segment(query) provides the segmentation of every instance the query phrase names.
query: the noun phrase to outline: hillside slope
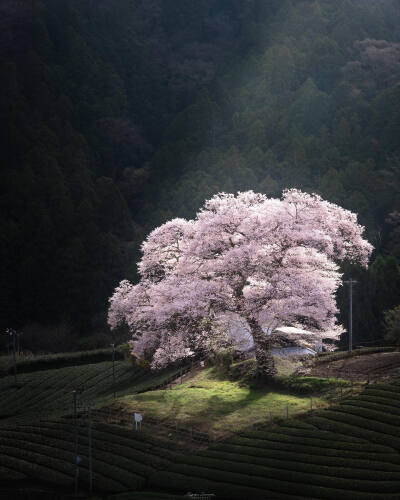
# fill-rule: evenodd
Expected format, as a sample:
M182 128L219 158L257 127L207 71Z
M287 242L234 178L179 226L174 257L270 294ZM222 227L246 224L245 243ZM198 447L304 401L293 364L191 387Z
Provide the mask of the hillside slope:
M133 490L160 491L184 495L188 491L213 493L222 499L265 498L306 498L335 499L339 496L345 499L371 499L398 498L400 476L399 385L388 385L366 390L361 396L348 400L330 410L320 411L302 420L290 419L271 429L242 432L237 436L190 455L176 448L172 443L151 437L151 432L138 432L105 424L93 424L93 462L95 491L101 495ZM40 485L57 486L66 492L73 487L73 427L71 421L44 421L30 424L0 426L1 486L11 485L14 477L20 487L30 478ZM88 489L88 453L87 428L83 420L79 425L80 488Z
M1 91L0 108L0 142L2 165L0 180L1 288L5 297L0 306L0 328L15 327L26 331L25 346L37 350L71 349L82 333L104 331L107 299L122 276L135 280L139 245L150 229L172 217L192 217L205 200L218 191L255 190L277 197L288 186L313 191L360 214L360 220L381 257L368 271L351 270L360 283L354 305L365 312L355 316L355 342L379 338L382 313L400 302L399 197L399 32L400 12L397 0L238 1L234 0L151 0L92 1L4 0L1 5L0 56ZM339 295L344 322L347 314Z

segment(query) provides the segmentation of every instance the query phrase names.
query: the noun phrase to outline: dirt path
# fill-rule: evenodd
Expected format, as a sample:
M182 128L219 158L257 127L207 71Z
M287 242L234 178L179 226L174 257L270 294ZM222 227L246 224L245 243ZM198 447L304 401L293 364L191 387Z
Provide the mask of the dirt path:
M395 378L400 378L400 352L387 352L358 356L325 363L318 365L311 370L311 375L325 377L333 377L345 379L350 379L356 381L380 381L389 380Z

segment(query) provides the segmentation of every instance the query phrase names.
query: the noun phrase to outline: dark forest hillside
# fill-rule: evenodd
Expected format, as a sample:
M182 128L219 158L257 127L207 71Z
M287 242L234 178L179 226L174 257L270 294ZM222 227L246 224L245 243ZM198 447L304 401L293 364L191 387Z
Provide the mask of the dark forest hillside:
M147 232L170 217L192 217L207 197L219 191L256 190L276 197L288 186L311 191L358 213L376 250L370 270L343 269L358 279L355 300L355 341L379 339L382 312L400 303L400 6L396 0L267 0L101 0L2 0L0 7L0 136L1 152L0 189L1 287L0 328L13 327L29 332L44 328L82 335L104 331L108 296L122 277L135 278L138 249ZM339 299L345 323L347 297L342 289Z

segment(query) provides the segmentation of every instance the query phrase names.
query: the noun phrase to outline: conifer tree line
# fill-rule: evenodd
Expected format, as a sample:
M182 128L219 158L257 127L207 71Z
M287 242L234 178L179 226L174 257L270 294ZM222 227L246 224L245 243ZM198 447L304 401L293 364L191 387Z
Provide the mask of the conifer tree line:
M314 193L357 213L375 249L369 270L343 264L344 274L357 280L354 299L354 333L356 343L381 339L383 312L400 304L400 31L400 8L396 0L179 0L172 2L165 0L101 0L4 0L0 7L0 138L2 162L0 172L1 328L13 327L29 332L56 331L78 344L81 337L106 331L107 300L122 277L135 281L140 244L153 228L174 217L192 218L205 201L219 192L256 191L277 198L284 189L295 188ZM343 324L347 321L347 291L338 291Z

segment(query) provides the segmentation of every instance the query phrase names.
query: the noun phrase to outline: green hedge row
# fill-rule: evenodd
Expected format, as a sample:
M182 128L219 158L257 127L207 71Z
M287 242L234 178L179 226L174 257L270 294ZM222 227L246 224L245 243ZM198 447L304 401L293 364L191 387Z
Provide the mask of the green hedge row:
M1 448L2 452L1 457L20 459L26 462L31 462L53 470L57 473L60 473L66 476L73 477L73 460L67 462L57 457L52 456L50 457L39 452L30 450L28 446L25 448L17 448L12 442L7 445L1 439ZM24 470L23 472L29 472Z
M273 478L266 470L263 477L236 472L219 470L191 465L185 464L172 464L167 472L174 472L188 476L192 476L210 480L219 481L236 485L246 486L294 495L301 491L301 494L307 497L312 497L337 500L337 498L351 499L358 498L358 488L363 487L364 481L341 481L337 478L324 478L327 483L332 481L332 487L330 487L307 483L307 479L304 474L295 473L287 471L276 470L281 479ZM398 482L394 481L375 483L371 480L368 485L375 489L374 493L398 493ZM340 484L353 485L352 491L348 491L335 487ZM321 477L309 475L314 481L318 481ZM375 490L378 484L382 488L378 491Z
M355 459L336 457L326 457L316 456L308 454L294 453L282 451L272 450L264 456L257 454L249 454L252 452L243 451L229 452L212 450L208 449L198 453L198 456L210 457L225 460L238 461L248 463L262 464L269 465L278 464L284 468L286 464L291 464L300 470L304 467L308 471L316 466L325 468L328 470L338 468L342 468L345 470L359 470L364 471L371 476L371 472L374 475L376 471L391 472L400 473L400 464L394 464L386 462L374 461L369 459L369 454L363 459Z
M287 427L284 423L277 427L269 430L269 432L276 434L283 434L291 436L315 437L322 440L332 442L332 440L339 442L360 443L364 443L365 445L365 440L356 437L337 434L327 431L323 431L315 427L304 429L300 429L291 427ZM251 437L251 433L242 433L241 435L248 437Z
M394 385L388 386L386 386L382 384L374 384L370 385L366 385L362 394L379 394L380 396L390 400L397 401L399 392L397 390Z
M98 430L97 424L93 424L92 428L93 446L111 446L120 453L129 458L139 461L143 464L143 469L149 465L159 468L165 467L169 462L167 458L160 457L160 453L163 455L170 454L174 460L175 455L170 452L164 453L162 448L158 449L154 448L151 444L147 444L133 437L133 431L124 436L119 435L112 432L107 432L109 429L114 430L113 426L102 426L102 430ZM58 436L72 439L73 428L71 423L46 422L40 427L27 425L18 427L18 430L24 429L28 432L33 432L42 433L46 435ZM86 426L78 426L79 439L86 443L87 435L87 430Z
M333 431L344 432L366 439L378 445L383 444L391 448L398 450L400 449L400 439L393 435L393 426L379 422L372 422L367 419L360 417L335 411L325 410L324 414L308 418L322 428Z
M137 432L119 427L114 425L98 423L93 423L92 430L93 439L99 439L103 441L108 441L122 445L130 449L133 454L134 450L144 461L148 456L148 460L144 462L156 465L161 468L181 454L174 443L153 437L144 431ZM72 421L59 421L51 422L48 421L41 423L41 428L58 429L68 432L72 432ZM87 431L85 425L79 425L79 432L84 435ZM32 427L26 424L18 427Z
M72 388L85 384L86 388L80 397L80 401L91 400L98 398L104 399L106 393L111 394L112 384L111 370L112 366L110 361L93 365L89 365L63 368L57 371L51 370L30 374L31 380L21 387L17 389L10 387L3 392L4 396L3 401L4 407L9 406L14 413L31 413L45 408L49 410L64 410L72 406ZM131 390L135 383L140 383L147 372L129 365L123 362L116 362L116 375L119 385L123 384ZM92 370L87 370L90 366L95 368Z
M276 435L271 438L257 439L251 439L243 437L234 437L229 440L230 443L235 444L259 447L278 447L281 449L303 448L307 450L311 453L317 453L316 447L319 450L323 450L328 449L337 452L347 451L354 452L376 452L380 451L384 453L391 451L390 448L382 446L375 446L369 443L333 442L327 443L325 440L301 438L282 435Z
M288 445L280 446L277 443L275 446L259 447L243 446L225 443L221 443L211 448L214 450L260 456L273 456L273 453L280 452L285 453L290 452L293 458L300 457L304 455L314 456L320 463L324 463L325 457L365 460L366 452L343 451L325 448L317 450L302 446L292 446ZM367 456L371 461L386 462L400 464L400 455L392 451L391 453L378 453L368 452ZM335 423L330 421L326 420L331 427L334 427Z
M154 469L141 463L132 462L132 455L128 457L123 455L122 447L112 447L111 443L105 444L93 438L92 453L93 458L100 467L99 472L103 470L110 470L106 464L113 464L118 469L116 479L131 487L140 483L141 478L146 477L152 473ZM26 446L33 450L38 449L43 444L53 450L53 452L57 457L60 450L67 452L71 452L73 441L73 433L67 434L56 431L55 435L49 432L44 435L30 434L26 432L10 431L5 431L0 428L0 443L3 438L14 439L16 446L22 447L26 442ZM88 440L86 436L79 436L79 454L87 458L88 451ZM128 471L130 475L126 475L124 471ZM52 450L45 450L50 454ZM124 476L127 482L122 481ZM103 462L107 467L104 469Z
M335 408L334 410L324 410L324 414L329 412L329 415L334 414L341 415L345 414L346 421L350 424L352 423L365 429L384 434L383 439L388 434L392 443L387 445L391 447L395 444L400 450L400 421L397 416L373 410L366 409L350 405L344 405Z
M4 466L0 465L0 481L17 481L26 479L26 475L21 472L9 468Z
M71 400L71 393L70 389L67 394L61 391L62 388L71 388L84 384L88 384L91 380L95 385L99 376L103 379L107 370L111 372L111 368L112 364L109 362L93 365L94 368L89 375L86 367L73 367L61 368L55 372L54 370L48 370L30 375L29 378L24 378L27 382L20 388L16 390L11 386L8 391L7 399L11 400L16 407L35 408L38 404L42 405L46 399L50 400L54 403L54 399L63 399L68 396Z
M1 447L5 455L9 455L14 456L39 463L60 472L73 476L74 472L73 464L74 462L74 452L58 448L54 448L48 445L21 441L14 438L8 441L3 438L0 438ZM128 489L136 489L144 484L143 479L129 472L119 468L114 465L95 458L93 460L93 470L96 481L96 489L101 491L112 492L117 487L117 491L122 491ZM80 477L84 478L87 485L88 481L88 471L87 452L80 447L79 450L79 455L82 461L79 466L80 472ZM73 442L69 448L73 451Z
M70 352L35 356L31 358L23 359L17 361L17 373L23 373L45 370L53 368L61 368L67 366L84 365L82 364L97 363L113 359L112 358L112 348L104 348L88 351ZM9 366L0 366L0 376L13 373L13 365ZM124 359L124 350L117 347L115 350L115 359L120 360Z
M372 392L371 390L367 392L363 392L356 400L363 401L369 401L373 403L380 404L388 408L396 408L394 409L400 408L400 399L396 400L391 398L384 397L384 393L377 391Z
M240 438L264 441L276 441L282 443L289 443L305 445L342 450L350 450L371 451L377 449L368 443L357 441L350 441L334 440L334 438L329 439L320 439L318 430L311 432L308 436L299 434L286 434L285 431L278 428L275 432L262 432L262 431L251 433L251 435L244 433L240 434ZM231 442L235 442L232 439Z
M392 419L397 418L398 424L396 425L400 425L400 407L396 407L385 405L381 403L369 401L362 398L347 400L341 402L340 407L346 407L348 406L363 409L375 411L381 414L381 420L384 421L384 416L388 416Z
M396 346L387 346L385 347L373 347L367 348L355 349L351 351L337 351L331 354L321 354L316 357L315 362L317 364L344 359L351 357L357 356L377 353L384 352L392 352L396 350Z
M217 481L213 481L205 477L191 477L183 474L166 471L162 471L153 475L150 479L149 486L154 487L161 487L171 491L176 490L186 493L186 492L213 494L219 499L240 500L246 499L257 500L264 500L268 498L279 500L307 500L307 497L289 495L268 489L260 489L253 486L244 486L240 484L233 484L229 482Z
M386 424L392 427L390 434L395 436L400 437L400 420L399 416L387 412L376 410L366 408L350 404L344 405L336 406L335 411L342 412L352 415L358 416L380 424ZM390 430L388 426L387 431Z
M285 427L299 429L314 429L314 426L310 424L306 421L305 420L301 420L298 418L287 418L282 425Z
M41 463L8 454L0 453L0 465L10 467L14 470L26 475L32 478L36 481L42 481L48 483L66 487L67 486L71 486L73 482L71 475L60 472L51 467L51 463L48 463L47 466Z
M267 477L301 483L306 482L311 484L329 487L336 487L346 489L353 489L353 485L357 485L357 490L373 491L377 492L384 491L379 489L384 484L379 482L387 482L400 481L400 470L395 472L391 471L374 471L373 482L371 479L371 471L359 469L352 469L348 467L331 467L314 464L313 466L299 462L293 462L289 453L286 460L277 461L276 459L265 460L262 462L240 460L236 459L220 458L201 456L186 456L181 463L213 469L229 471L233 473L241 473L251 476ZM176 464L168 469L171 470L178 466ZM382 485L377 486L377 481Z
M169 461L162 459L155 455L149 452L138 451L130 445L130 441L115 439L115 436L92 430L92 444L94 452L98 452L106 456L110 455L110 459L113 464L115 462L122 466L123 462L128 470L132 469L131 465L135 464L135 473L146 478L153 471L156 466L160 468L168 465ZM30 440L48 438L64 441L65 443L60 442L59 446L63 447L73 442L73 430L71 426L69 429L53 428L40 429L41 435L34 434L36 428L26 429L24 433L18 429L17 433L21 434L26 440ZM83 446L88 446L87 428L79 430L79 443ZM6 432L0 429L0 437ZM115 457L119 457L117 461Z
M335 389L339 387L346 387L351 385L350 381L333 378L320 377L310 376L290 376L292 377L285 378L281 380L282 385L289 390L304 394L316 393L325 392L331 389Z
M113 425L99 423L95 425L95 428L120 437L131 440L132 445L139 447L145 451L150 450L168 453L173 452L180 452L175 443L158 438L156 438L146 431L139 432L135 432Z
M182 500L182 495L176 495L159 492L140 491L136 492L123 493L106 497L110 500L141 500L145 499L162 500Z

